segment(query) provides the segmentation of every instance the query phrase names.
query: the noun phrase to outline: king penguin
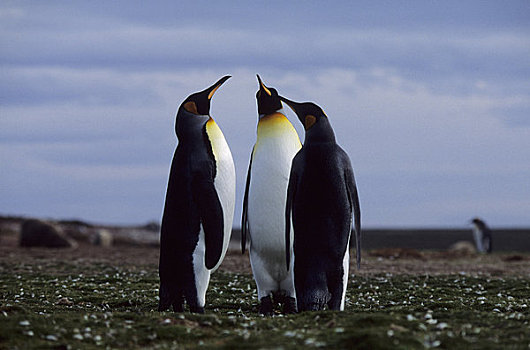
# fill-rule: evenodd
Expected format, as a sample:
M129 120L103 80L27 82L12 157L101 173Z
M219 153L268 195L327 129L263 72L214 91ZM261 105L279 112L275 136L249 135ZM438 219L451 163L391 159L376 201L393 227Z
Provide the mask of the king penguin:
M475 243L476 248L479 253L491 253L492 249L492 236L491 231L484 221L479 218L474 218L471 222L473 226L472 227L473 236Z
M191 312L204 313L205 297L210 277L210 273L220 265L228 247L232 227L235 199L235 171L232 155L222 132L210 115L210 101L215 92L230 76L225 76L210 87L186 98L177 111L175 128L178 142L171 166L161 227L159 274L160 278L159 311L164 311L172 306L175 312L182 312L185 301Z
M294 232L293 256L294 262L294 279L298 311L322 310L326 304L330 310L343 310L348 279L349 265L349 247L352 234L352 225L355 229L357 268L359 268L361 259L360 248L361 223L358 193L350 160L347 154L336 142L335 135L327 116L321 108L313 103L299 103L280 97L295 113L305 128L305 138L303 146L293 160L289 181L286 205L286 223L292 220ZM290 225L286 224L285 228L286 248L290 243ZM290 267L290 256L286 254L287 266Z
M292 250L290 245L286 246L284 241L285 219L285 200L287 193L288 180L293 156L302 148L297 132L284 114L283 107L276 90L265 86L258 74L259 89L256 94L258 113L257 139L252 151L248 170L244 197L242 219L242 252L245 252L247 234L250 241L250 261L258 292L258 298L260 302L259 313L272 316L274 309L272 304L283 303L283 313L296 313L295 291L291 271L287 271L284 266L285 254L290 254Z

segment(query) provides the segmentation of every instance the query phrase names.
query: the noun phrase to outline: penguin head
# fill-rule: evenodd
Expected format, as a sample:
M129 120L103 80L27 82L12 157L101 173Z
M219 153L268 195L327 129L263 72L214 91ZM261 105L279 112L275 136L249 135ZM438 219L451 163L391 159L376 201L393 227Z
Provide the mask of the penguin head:
M477 217L476 217L472 219L470 223L475 224L477 226L482 227L480 226L485 226L485 225L484 221Z
M277 91L277 90L273 88L266 87L263 83L259 75L257 77L260 87L256 94L257 103L258 109L258 114L262 115L266 115L271 114L283 108Z
M182 104L180 108L182 108L188 112L195 115L209 115L210 109L210 103L211 99L218 88L227 80L232 76L224 76L211 86L202 91L193 94L187 97Z
M323 110L317 105L311 102L307 102L299 103L280 96L280 100L286 103L295 113L303 125L306 132L322 122L329 124L327 116Z
M477 228L482 231L483 230L487 230L489 229L486 223L481 218L477 217L476 217L471 220L471 224L472 224Z
M180 106L176 116L175 129L178 139L183 139L187 137L191 130L201 129L204 124L210 119L209 112L210 114L210 101L216 91L224 82L230 78L230 76L225 76L211 86L204 90L188 96Z

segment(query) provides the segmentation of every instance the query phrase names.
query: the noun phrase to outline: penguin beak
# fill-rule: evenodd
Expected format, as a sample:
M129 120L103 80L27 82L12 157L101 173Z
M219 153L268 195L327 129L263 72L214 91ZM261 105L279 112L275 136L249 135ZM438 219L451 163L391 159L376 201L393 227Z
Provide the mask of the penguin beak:
M305 125L304 122L303 118L306 116L301 114L303 114L300 109L301 103L298 103L281 96L279 96L279 97L281 101L286 103L295 113L303 125Z
M264 91L266 93L270 96L272 95L270 91L263 83L259 75L257 73L256 75L260 85L260 91Z
M228 75L226 76L225 76L220 79L210 87L204 90L203 93L207 94L208 101L209 99L210 101L216 91L224 82L230 78L232 77Z

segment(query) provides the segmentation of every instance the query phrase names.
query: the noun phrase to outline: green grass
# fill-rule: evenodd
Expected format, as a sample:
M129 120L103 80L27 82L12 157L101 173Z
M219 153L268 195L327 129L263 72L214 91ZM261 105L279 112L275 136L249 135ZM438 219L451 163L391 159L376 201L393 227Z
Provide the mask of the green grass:
M2 266L0 278L0 348L15 349L55 349L146 348L150 349L193 348L265 349L281 348L288 349L301 348L416 349L430 348L455 349L528 349L530 336L530 279L517 277L502 278L472 277L465 275L422 276L396 275L357 276L350 279L345 312L324 311L286 316L258 317L255 285L252 276L218 272L213 275L207 297L206 315L196 315L187 313L157 312L158 277L155 266L114 267L103 263L68 264Z

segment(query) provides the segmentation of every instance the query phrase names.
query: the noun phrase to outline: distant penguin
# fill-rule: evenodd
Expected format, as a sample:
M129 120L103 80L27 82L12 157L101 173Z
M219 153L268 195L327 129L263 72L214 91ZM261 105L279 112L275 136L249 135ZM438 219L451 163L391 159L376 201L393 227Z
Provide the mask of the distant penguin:
M260 87L256 95L258 112L257 139L251 154L247 177L243 206L241 249L245 252L247 234L250 240L250 259L253 273L257 286L260 303L259 312L265 315L273 315L273 298L275 303L283 303L283 313L296 313L295 291L292 276L292 271L287 271L284 266L285 255L291 253L292 245L285 246L285 202L290 171L293 157L300 150L301 145L297 132L284 114L282 104L276 90L265 86L258 75L258 79Z
M281 97L282 101L292 108L305 128L305 140L302 148L294 158L290 175L286 207L286 223L292 219L294 231L294 278L298 311L321 310L326 304L330 310L343 310L349 270L349 249L353 225L355 229L357 268L360 267L361 255L360 251L361 225L359 198L352 167L348 155L336 142L334 132L326 115L320 107L311 102L299 103ZM290 225L286 224L285 235L287 248L290 240ZM289 255L285 255L289 267Z
M472 228L473 236L475 243L476 248L479 253L491 253L492 249L492 238L491 231L488 227L484 221L479 218L474 218L471 222L473 226Z
M209 282L210 272L218 267L223 259L228 247L232 226L235 198L235 171L231 152L220 129L210 115L210 101L215 92L230 76L225 76L205 90L191 95L183 101L177 112L175 127L178 143L171 166L161 227L159 276L160 274L159 311L164 311L172 306L175 312L182 312L184 301L188 304L190 312L204 313L205 295Z

